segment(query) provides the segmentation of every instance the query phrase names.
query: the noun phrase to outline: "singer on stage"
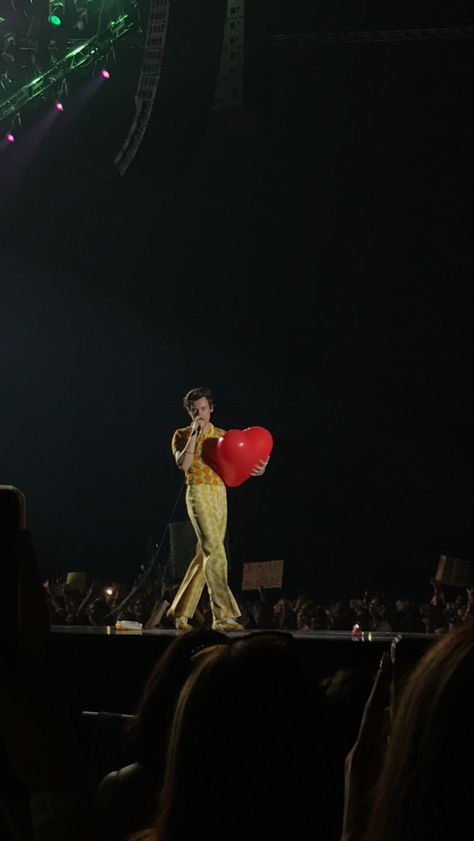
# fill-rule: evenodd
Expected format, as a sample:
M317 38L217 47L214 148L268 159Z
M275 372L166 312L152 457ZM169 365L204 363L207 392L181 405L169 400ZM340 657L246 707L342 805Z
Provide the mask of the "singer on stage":
M202 459L202 446L205 439L221 437L226 432L210 423L214 407L213 397L209 388L194 388L185 395L183 404L191 419L191 425L175 431L172 441L172 449L178 468L184 472L186 477L186 507L197 538L196 554L191 562L167 615L174 623L178 630L192 630L190 621L193 617L205 584L208 590L214 629L222 631L236 631L244 629L236 620L240 615L239 607L229 587L227 561L224 543L227 524L227 494L225 485L220 476ZM252 471L253 476L262 476L268 462L259 462Z

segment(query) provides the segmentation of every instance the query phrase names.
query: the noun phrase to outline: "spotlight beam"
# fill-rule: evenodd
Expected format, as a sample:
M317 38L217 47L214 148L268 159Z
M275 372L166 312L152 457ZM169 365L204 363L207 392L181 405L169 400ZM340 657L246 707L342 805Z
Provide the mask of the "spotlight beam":
M0 103L0 122L19 112L30 102L37 97L42 95L49 89L65 79L93 57L99 58L103 54L120 38L128 34L135 26L135 22L126 14L122 14L117 19L110 22L107 31L88 40L71 51L47 71L26 84L16 91L12 96Z

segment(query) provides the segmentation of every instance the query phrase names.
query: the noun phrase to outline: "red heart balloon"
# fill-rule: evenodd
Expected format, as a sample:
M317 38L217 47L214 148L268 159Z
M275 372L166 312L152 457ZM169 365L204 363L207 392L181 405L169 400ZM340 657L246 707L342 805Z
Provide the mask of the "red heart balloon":
M202 451L203 458L222 479L228 487L236 487L247 480L258 462L267 460L273 448L273 438L269 431L262 427L256 426L240 430L236 429L230 430L218 439L206 439L203 444Z

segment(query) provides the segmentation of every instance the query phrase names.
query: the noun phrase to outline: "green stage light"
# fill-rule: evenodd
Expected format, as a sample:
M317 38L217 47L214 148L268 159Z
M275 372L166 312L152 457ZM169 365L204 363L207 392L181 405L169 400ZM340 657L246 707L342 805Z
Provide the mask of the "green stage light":
M49 16L49 21L52 26L58 27L62 25L62 21L60 17L54 14L53 14Z
M120 39L129 35L136 28L137 22L125 13L116 21L116 25L111 29L107 25L104 31L83 42L46 69L44 73L36 77L19 88L4 101L1 97L2 91L0 86L0 125L5 121L20 113L30 102L41 96L51 89L57 90L58 83L63 82L82 67L90 63L94 58L103 65L107 61L107 56L115 43Z

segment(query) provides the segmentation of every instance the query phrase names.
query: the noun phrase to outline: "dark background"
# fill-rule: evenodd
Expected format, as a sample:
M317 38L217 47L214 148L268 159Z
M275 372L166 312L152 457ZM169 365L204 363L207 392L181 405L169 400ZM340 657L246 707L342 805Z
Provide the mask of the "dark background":
M266 476L229 492L232 577L238 590L243 561L285 559L287 592L302 586L316 596L355 595L367 587L383 587L395 595L426 593L440 552L471 559L471 84L472 44L464 39L270 49L270 33L461 25L470 22L464 5L398 4L396 9L333 3L315 9L301 3L249 4L246 110L229 120L214 115L192 147L187 162L164 172L132 170L121 178L112 164L131 122L140 53L119 46L111 79L84 108L72 99L41 145L32 151L28 132L0 157L0 346L0 481L17 484L27 494L31 526L45 576L81 568L101 578L136 577L151 535L162 535L182 482L169 452L172 431L187 421L180 402L187 388L206 383L216 392L216 423L226 428L262 424L273 432L276 446ZM172 518L185 516L181 502Z

